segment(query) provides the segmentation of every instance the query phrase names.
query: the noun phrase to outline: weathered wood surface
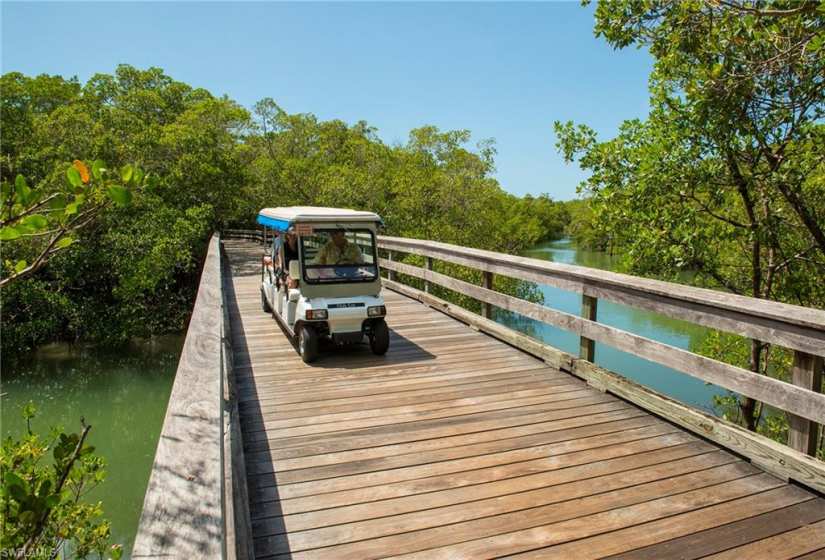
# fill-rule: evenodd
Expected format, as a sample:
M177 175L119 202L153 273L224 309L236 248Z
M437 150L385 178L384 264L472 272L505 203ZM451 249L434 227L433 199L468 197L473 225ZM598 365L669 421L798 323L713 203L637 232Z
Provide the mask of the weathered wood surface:
M598 301L596 298L583 294L582 297L581 316L586 320L595 322L597 319L597 307ZM580 358L591 362L595 361L595 341L581 334L580 339L580 347L579 356Z
M430 257L492 273L553 286L593 297L652 311L705 326L734 333L820 356L825 356L825 311L736 295L722 292L577 266L503 254L431 241L381 236L379 240L379 248Z
M575 357L464 309L433 296L397 282L385 280L384 285L398 292L420 301L477 329L539 358L552 367L572 373L600 391L608 391L724 447L735 451L783 479L792 479L825 493L825 463L739 426L712 416L653 391L617 374Z
M425 280L471 297L578 334L586 340L601 342L623 351L667 366L702 380L753 398L781 409L820 423L825 423L825 395L811 390L734 366L613 327L488 289L439 273L396 261L388 261L381 259L381 267Z
M825 500L772 476L732 454L505 343L403 295L385 290L392 336L390 351L385 357L374 357L365 347L328 352L314 365L304 365L273 319L261 311L258 272L259 245L234 240L226 244L233 271L230 313L256 558L488 558L519 554L551 558L596 557L647 552L677 539L700 539L704 532L717 530L716 548L707 546L706 555L784 535L802 551L806 547L796 540L814 536ZM772 515L784 521L776 532L739 530L728 538L724 530ZM535 352L553 362L581 363L533 341ZM504 341L528 343L528 336L501 331Z
M794 355L794 361L792 371L792 383L807 390L821 392L823 372L823 358L797 351ZM817 451L818 428L816 424L794 414L789 414L789 426L788 445L798 451L812 455Z
M219 240L217 234L210 241L198 292L161 432L132 554L132 558L221 558L223 551L224 519L222 509L223 473L222 456L223 440L222 363L221 348L222 300Z

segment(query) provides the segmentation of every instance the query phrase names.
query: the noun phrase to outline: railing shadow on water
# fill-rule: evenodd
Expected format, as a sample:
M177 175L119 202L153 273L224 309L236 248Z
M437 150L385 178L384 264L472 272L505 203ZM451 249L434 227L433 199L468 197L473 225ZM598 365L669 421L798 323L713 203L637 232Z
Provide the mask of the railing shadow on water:
M271 458L272 450L264 439L264 447L256 450L255 455L270 457L268 466L254 468L254 474L250 474L250 460L246 459L246 474L250 497L250 508L253 518L253 527L260 524L261 520L254 520L256 508L251 498L259 488L268 488L266 521L269 544L267 548L278 550L279 558L292 558L285 527L278 489L277 470ZM259 263L254 270L242 263L229 261L224 272L230 272L225 279L224 284L225 302L230 316L238 317L241 315L231 275L248 275L259 270ZM240 404L241 417L249 419L252 424L256 424L263 418L257 386L254 376L245 377L246 387L251 393L251 397ZM242 321L234 321L231 326L231 337L233 354L249 355L249 349L246 342L246 335ZM247 434L245 424L242 420L241 429L245 449Z

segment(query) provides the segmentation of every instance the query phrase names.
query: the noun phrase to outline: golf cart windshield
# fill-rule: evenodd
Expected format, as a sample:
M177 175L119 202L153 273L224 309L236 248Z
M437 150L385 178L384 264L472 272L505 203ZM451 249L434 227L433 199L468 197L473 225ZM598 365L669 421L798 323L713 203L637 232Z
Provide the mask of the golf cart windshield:
M330 228L328 229L313 229L309 235L301 234L301 254L305 281L312 284L367 282L375 280L378 276L374 236L369 229L346 229Z

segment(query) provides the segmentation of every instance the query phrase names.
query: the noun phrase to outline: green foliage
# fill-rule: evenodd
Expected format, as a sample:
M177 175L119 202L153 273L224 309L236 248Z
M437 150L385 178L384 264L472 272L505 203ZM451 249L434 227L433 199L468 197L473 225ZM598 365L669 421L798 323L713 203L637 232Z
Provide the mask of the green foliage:
M49 340L83 340L112 343L140 336L179 330L185 326L197 285L197 269L209 231L234 218L248 180L240 140L249 121L247 112L232 102L172 80L158 69L140 70L122 65L113 76L97 74L84 84L46 76L31 78L16 73L3 75L1 81L4 133L13 127L18 136L3 143L0 170L5 200L23 195L31 205L52 198L32 215L45 217L52 224L60 216L84 227L59 237L43 256L49 266L30 271L3 288L4 333L1 341L4 361ZM3 238L16 237L3 245L4 283L23 262L26 269L37 260L52 238L44 242L3 229ZM19 220L28 228L45 226L40 220L25 215ZM65 165L80 154L91 164L81 167Z
M489 139L471 149L469 131L442 131L428 125L412 131L406 145L385 145L366 122L321 121L311 114L289 115L268 98L255 105L254 117L236 103L174 80L155 67L145 70L120 65L114 75L97 74L84 84L56 77L7 74L1 78L4 130L16 130L14 142L3 142L0 170L4 191L18 197L14 178L21 174L29 182L19 185L24 198L37 191L40 201L56 192L55 210L33 212L25 226L44 226L39 216L66 215L76 220L94 199L108 202L83 230L57 240L48 266L3 288L4 332L2 347L4 360L49 340L62 339L118 343L134 337L179 330L185 326L197 286L199 267L210 231L224 227L254 227L254 218L260 207L303 204L370 209L384 216L388 234L431 238L454 243L516 253L538 241L562 236L568 215L563 207L546 196L518 198L503 191L493 177L495 148ZM2 247L7 277L22 261L24 268L36 258L36 247L10 229L1 235L14 239ZM65 163L79 156L92 163L83 170ZM86 196L90 184L98 188L95 197Z
M269 98L257 103L255 111L257 134L246 138L253 169L258 185L244 212L244 220L237 225L248 225L258 208L270 205L308 204L339 207L368 208L383 216L388 234L432 239L511 252L516 252L540 240L561 236L565 221L564 210L546 196L522 199L506 193L490 175L494 170L495 149L492 141L481 141L474 152L466 147L471 137L469 131L441 131L429 125L410 132L408 143L389 147L378 139L373 129L363 122L350 126L338 120L323 122L310 114L288 115Z
M91 175L85 163L76 159L66 170L66 182L59 188L50 192L47 186L31 189L23 175L17 174L13 185L9 182L0 183L0 241L16 242L10 253L16 257L4 261L4 276L0 283L2 287L31 275L44 266L54 255L70 246L79 231L93 223L110 201L121 207L130 205L133 190L142 188L144 176L140 170L135 174L130 171L123 179L124 186L113 184L103 163L98 160L94 165L95 173Z
M606 231L600 227L590 198L581 198L563 202L564 208L567 214L567 220L563 230L564 235L575 240L580 247L593 250L610 251L613 246L612 239L612 232Z
M85 558L92 554L101 557L105 554L116 560L122 556L120 545L110 545L110 530L108 522L102 521L102 509L100 503L88 503L81 499L105 479L104 462L86 442L90 427L85 425L80 433L65 433L55 428L46 439L32 431L31 422L37 412L30 403L22 410L27 426L26 434L18 441L9 437L3 440L0 461L3 483L0 492L0 509L3 513L0 546L4 551L14 551L17 557L45 559L54 558L60 550L68 546L73 558Z
M650 79L651 109L647 121L625 121L615 138L601 142L588 126L556 122L557 145L567 160L576 160L591 173L580 189L590 200L593 230L625 256L624 266L631 272L679 281L689 271L692 282L759 298L767 298L815 307L825 307L825 285L816 279L825 276L825 151L825 59L819 51L825 27L825 14L815 2L771 2L755 5L728 3L641 1L599 2L594 31L615 47L648 47L656 62ZM783 369L775 364L779 352L757 341L743 341L734 355L719 348L713 357L732 359L761 374L778 375ZM765 421L760 425L761 407L744 397L739 404L741 422L752 429L765 424L772 436L782 435L781 422Z

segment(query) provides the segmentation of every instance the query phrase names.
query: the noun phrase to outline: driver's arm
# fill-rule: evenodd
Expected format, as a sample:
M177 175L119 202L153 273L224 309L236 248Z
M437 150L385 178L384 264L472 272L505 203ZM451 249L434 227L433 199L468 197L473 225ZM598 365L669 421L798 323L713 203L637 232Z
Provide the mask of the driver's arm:
M329 264L329 248L330 244L328 243L324 245L319 249L317 254L314 260L314 264L325 265Z
M357 244L353 243L349 243L349 260L351 260L353 264L364 264L364 260L362 252Z

